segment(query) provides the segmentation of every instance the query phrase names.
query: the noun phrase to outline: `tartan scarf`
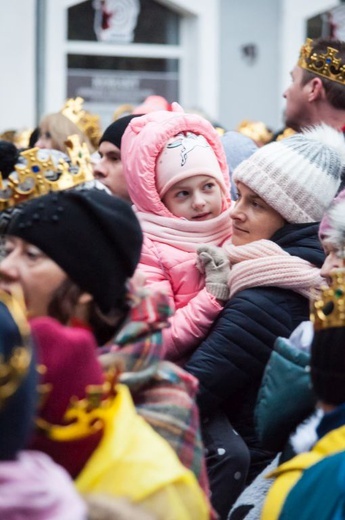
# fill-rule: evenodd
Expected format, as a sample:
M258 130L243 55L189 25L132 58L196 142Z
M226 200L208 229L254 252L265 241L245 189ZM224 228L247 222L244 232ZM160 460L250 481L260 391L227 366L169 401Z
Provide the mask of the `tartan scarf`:
M119 382L129 387L137 411L151 426L159 434L170 444L184 466L193 471L208 500L209 498L209 487L200 429L199 412L196 402L198 383L196 378L178 366L162 359L162 329L168 326L168 319L171 314L168 298L162 293L142 289L132 296L132 307L126 322L114 339L114 345L102 348L100 358L103 367L117 365L120 369Z

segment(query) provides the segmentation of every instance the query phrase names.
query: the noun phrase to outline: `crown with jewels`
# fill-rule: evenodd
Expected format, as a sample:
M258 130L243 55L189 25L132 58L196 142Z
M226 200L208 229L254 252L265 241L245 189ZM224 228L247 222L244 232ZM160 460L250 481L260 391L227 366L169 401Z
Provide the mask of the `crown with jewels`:
M20 154L22 162L15 165L15 171L11 173L7 179L3 180L0 174L0 211L4 211L30 199L46 194L52 191L59 191L75 187L80 184L94 179L90 154L85 143L81 144L78 135L73 135L68 138L66 142L69 158L58 151L55 156L51 150L41 150L38 148L33 148L25 151Z
M345 268L335 269L330 273L331 281L330 286L321 288L321 292L319 297L311 301L311 307L310 318L314 325L314 330L320 330L335 327L345 327Z
M80 97L70 98L66 100L65 104L61 110L61 113L71 121L87 136L94 147L97 148L102 133L100 124L100 120L99 116L90 113L83 108L84 99Z
M343 64L341 58L336 57L339 51L331 47L327 47L327 52L318 54L313 49L313 40L308 37L305 43L301 48L298 65L302 68L332 81L345 85L345 64Z
M16 393L27 373L31 362L32 352L29 339L30 335L29 326L25 316L25 308L24 303L20 298L16 298L0 289L0 300L7 308L18 328L22 339L22 344L13 348L10 358L6 360L0 354L0 410L11 396Z
M71 398L69 407L66 412L63 419L65 424L60 425L58 424L54 425L39 417L36 420L36 426L44 435L53 440L61 442L80 439L86 437L103 430L110 413L116 403L113 402L116 395L116 385L119 373L117 368L107 370L106 379L103 385L89 385L85 390L86 396L82 400L75 397Z

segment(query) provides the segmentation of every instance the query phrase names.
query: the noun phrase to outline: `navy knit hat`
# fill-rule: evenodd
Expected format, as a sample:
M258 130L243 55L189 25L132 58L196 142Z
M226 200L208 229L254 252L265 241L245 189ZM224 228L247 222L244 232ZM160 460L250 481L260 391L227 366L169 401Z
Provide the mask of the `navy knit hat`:
M105 141L109 142L115 145L119 149L121 149L121 143L122 137L128 125L132 119L141 115L142 114L132 114L125 116L118 119L107 127L102 136L99 142L99 145Z
M38 247L64 270L70 278L83 290L91 294L96 302L104 313L122 306L124 297L127 291L126 286L127 279L133 275L140 257L142 242L142 232L138 221L130 205L121 199L96 188L89 189L69 190L49 194L29 201L20 208L16 209L6 230L6 234L18 237Z
M10 296L0 291L0 369L1 373L0 382L0 430L1 434L0 453L0 460L14 460L18 452L24 448L33 428L37 402L37 377L34 354L29 336L29 327L24 316L23 310L19 308L19 304Z

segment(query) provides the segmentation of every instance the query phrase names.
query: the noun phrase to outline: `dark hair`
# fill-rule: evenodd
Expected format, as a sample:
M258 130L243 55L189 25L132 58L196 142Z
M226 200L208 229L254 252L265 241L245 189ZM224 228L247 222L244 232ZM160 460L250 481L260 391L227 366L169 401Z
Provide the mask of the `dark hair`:
M303 69L302 81L302 85L304 85L316 77L320 78L322 82L328 102L336 109L345 110L345 86L335 81L330 80L310 71ZM339 40L325 39L319 39L312 42L313 53L322 54L327 52L327 47L331 47L339 51L335 57L341 59L341 63L345 65L345 42Z
M344 349L345 341L345 327L331 327L329 328L315 331L311 349L311 377L315 393L318 398L327 404L338 405L345 402L345 353Z
M18 161L19 155L19 151L16 146L12 143L4 140L0 140L0 170L3 179L6 179L10 173L14 171L14 166Z
M36 127L31 133L29 139L28 147L31 148L33 148L38 140L39 138L39 127Z
M88 310L87 324L90 326L98 344L101 346L108 342L113 337L124 321L128 313L129 307L125 300L122 305L106 314L102 313L97 304L92 300L88 305ZM66 326L75 315L75 311L79 298L84 291L67 277L56 290L53 295L48 307L48 315Z

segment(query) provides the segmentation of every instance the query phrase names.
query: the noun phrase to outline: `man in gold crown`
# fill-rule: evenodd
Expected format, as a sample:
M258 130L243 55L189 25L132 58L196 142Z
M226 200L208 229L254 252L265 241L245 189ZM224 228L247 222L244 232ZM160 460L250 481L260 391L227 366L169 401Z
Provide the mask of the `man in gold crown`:
M312 40L308 38L301 48L298 62L291 72L291 83L282 96L286 99L285 120L286 126L299 131L304 127L321 123L325 123L338 129L343 129L345 125L345 42L339 40L325 39Z

